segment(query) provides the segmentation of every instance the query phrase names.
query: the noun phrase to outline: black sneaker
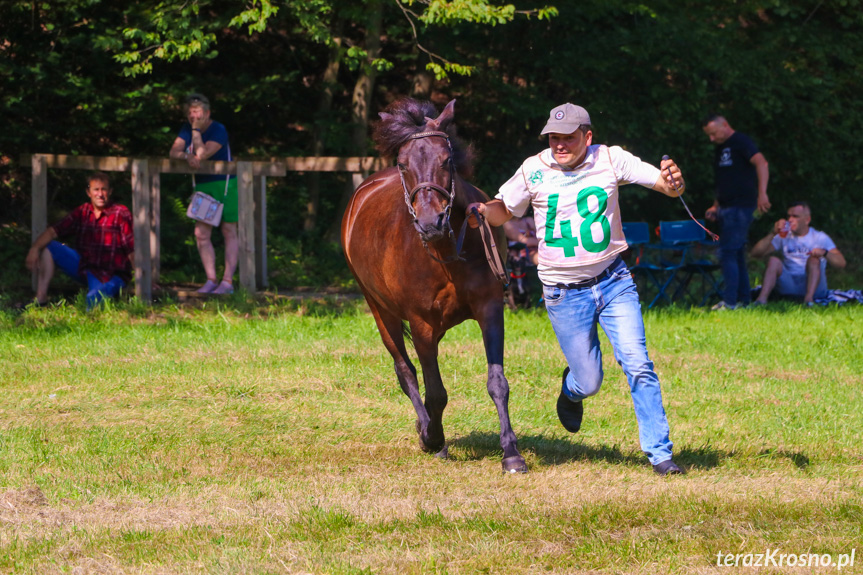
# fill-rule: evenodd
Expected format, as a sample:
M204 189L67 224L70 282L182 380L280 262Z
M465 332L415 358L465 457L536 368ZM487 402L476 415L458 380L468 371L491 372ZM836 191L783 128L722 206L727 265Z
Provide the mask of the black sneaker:
M50 306L50 301L40 302L34 298L34 299L29 301L23 302L19 302L13 305L12 309L16 311L24 311L29 307L40 308L44 308Z
M670 459L667 460L659 463L660 464L653 465L654 472L661 476L684 474L685 472Z
M564 428L571 433L575 433L579 431L583 416L583 401L574 401L565 395L563 389L565 386L566 378L571 369L567 366L563 372L562 381L562 388L557 403L557 413L560 421Z

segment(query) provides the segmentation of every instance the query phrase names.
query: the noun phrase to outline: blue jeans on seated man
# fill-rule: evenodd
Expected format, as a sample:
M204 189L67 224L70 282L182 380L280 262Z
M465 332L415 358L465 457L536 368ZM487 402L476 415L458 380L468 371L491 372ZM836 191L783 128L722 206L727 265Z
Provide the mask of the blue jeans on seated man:
M747 305L751 302L751 290L748 272L745 248L755 208L725 207L719 209L720 237L719 241L720 265L724 283L722 294L723 301L727 304L732 305L740 304Z
M580 400L598 393L603 379L602 359L597 324L601 325L613 347L615 357L627 377L638 423L641 448L653 466L671 458L673 445L669 437L669 427L663 405L659 379L648 356L644 326L638 294L630 272L623 260L618 260L611 274L590 287L572 289L550 286L543 287L546 310L570 370L563 389L565 395L574 400Z
M48 244L47 248L51 254L55 264L68 276L78 283L87 287L86 303L88 311L105 298L115 298L126 285L125 281L115 275L108 282L103 282L91 273L87 271L83 277L79 272L80 256L77 251L66 245L56 241L52 241Z

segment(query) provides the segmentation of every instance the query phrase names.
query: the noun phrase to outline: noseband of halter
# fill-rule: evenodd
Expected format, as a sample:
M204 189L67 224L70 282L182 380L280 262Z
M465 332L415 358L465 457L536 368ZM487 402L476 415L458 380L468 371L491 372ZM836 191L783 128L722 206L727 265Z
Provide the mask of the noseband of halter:
M444 132L438 131L428 131L414 134L409 137L409 140L413 140L431 137L440 137L445 139L449 150L450 190L444 188L433 182L420 182L409 191L405 182L404 174L405 168L400 164L398 165L399 173L405 197L406 204L411 215L416 223L418 219L412 204L417 194L423 190L434 190L448 200L445 210L445 221L451 236L452 230L449 223L452 205L455 197L454 166L452 145L448 135Z

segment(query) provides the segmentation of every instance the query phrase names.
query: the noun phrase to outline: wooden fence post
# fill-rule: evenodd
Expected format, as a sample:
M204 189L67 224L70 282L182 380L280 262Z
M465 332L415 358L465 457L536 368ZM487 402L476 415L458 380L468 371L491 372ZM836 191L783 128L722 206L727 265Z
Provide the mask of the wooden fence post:
M31 184L32 188L31 235L31 241L35 241L47 228L47 173L46 158L40 154L35 154L31 157L32 175L32 180ZM34 269L32 273L32 286L35 293L37 287L38 275L38 270Z
M160 173L154 169L150 174L150 250L152 277L152 282L158 282L160 278L160 259L161 255L160 242Z
M253 190L253 167L251 162L237 161L237 168L239 215L238 229L239 241L239 264L240 284L251 293L256 293L255 246L255 200Z
M148 161L144 159L133 159L132 164L132 188L133 210L132 208L135 247L134 254L135 268L136 296L142 301L148 304L152 302L152 281L150 247L151 213L151 195L149 187L150 182Z
M267 252L266 199L267 176L259 176L254 179L254 192L255 212L254 216L255 224L255 234L254 238L255 246L255 255L256 283L259 288L264 288L268 286Z

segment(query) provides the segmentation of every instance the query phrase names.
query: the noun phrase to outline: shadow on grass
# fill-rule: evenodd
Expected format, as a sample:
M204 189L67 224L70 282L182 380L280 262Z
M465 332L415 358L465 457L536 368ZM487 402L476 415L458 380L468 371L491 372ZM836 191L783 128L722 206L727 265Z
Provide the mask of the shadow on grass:
M775 458L785 458L792 462L797 468L802 470L807 468L810 463L810 458L803 453L797 452L791 452L779 449L765 449L760 452L758 457Z
M602 461L613 464L644 466L647 462L646 457L631 450L624 451L617 445L607 445L593 446L580 443L577 435L570 438L553 438L540 435L526 435L518 437L519 447L523 454L532 453L542 465L556 465L578 461ZM447 442L449 446L456 449L456 453L450 452L451 458L469 461L502 456L498 435L487 432L472 432L467 435L454 438ZM725 460L734 457L736 453L709 447L700 447L694 448L684 447L675 451L674 461L688 469L711 469L718 466ZM806 468L810 459L801 453L790 453L771 450L762 454L767 457L787 457L799 468ZM637 443L637 438L633 438L633 442Z

